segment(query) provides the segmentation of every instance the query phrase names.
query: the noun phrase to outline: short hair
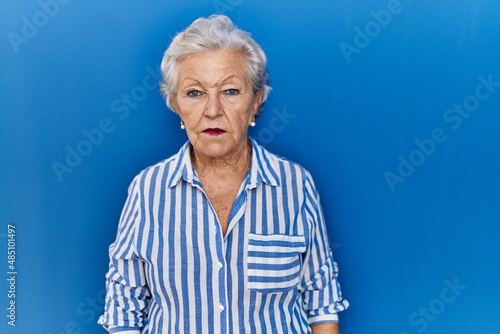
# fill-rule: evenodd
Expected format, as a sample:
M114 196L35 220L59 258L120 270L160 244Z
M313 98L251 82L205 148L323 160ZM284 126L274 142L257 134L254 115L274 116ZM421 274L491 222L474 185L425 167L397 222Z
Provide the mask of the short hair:
M160 85L160 91L166 100L167 106L174 111L169 98L177 94L178 74L178 65L180 61L194 54L200 54L209 51L214 51L228 49L242 52L246 55L248 63L248 72L252 85L253 93L262 92L262 99L261 104L257 112L256 117L260 116L262 106L266 100L271 88L268 84L269 82L269 76L266 68L267 60L265 53L262 49L251 37L249 33L236 27L228 17L224 15L213 15L208 18L198 18L184 31L177 34L164 54L161 64L161 68L163 79Z

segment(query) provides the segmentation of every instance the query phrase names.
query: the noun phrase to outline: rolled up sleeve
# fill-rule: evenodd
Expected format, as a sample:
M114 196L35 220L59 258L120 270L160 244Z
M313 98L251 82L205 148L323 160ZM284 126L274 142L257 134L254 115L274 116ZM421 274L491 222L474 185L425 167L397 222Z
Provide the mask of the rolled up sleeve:
M145 275L144 262L139 256L135 244L137 223L140 219L140 196L138 190L137 180L134 180L129 189L129 194L120 218L120 222L116 239L109 247L109 254L110 260L108 273L106 275L106 284L107 292L104 313L99 319L98 323L111 333L138 333L145 324L150 296Z
M308 250L304 257L300 287L306 312L308 317L308 321L310 326L322 323L333 322L338 322L338 312L342 311L348 308L349 304L347 300L343 299L338 277L338 269L337 264L334 260L328 241L327 231L320 203L319 196L312 180L309 176L306 182L306 197L305 204L303 208L303 214L310 228Z

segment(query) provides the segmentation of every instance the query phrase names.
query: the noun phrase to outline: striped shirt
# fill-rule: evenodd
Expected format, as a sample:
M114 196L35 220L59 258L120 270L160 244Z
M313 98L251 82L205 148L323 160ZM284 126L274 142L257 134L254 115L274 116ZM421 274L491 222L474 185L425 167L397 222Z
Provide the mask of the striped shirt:
M110 264L107 276L107 293L104 313L98 321L110 332L159 334L164 333L311 333L310 325L338 321L337 313L348 307L348 302L343 299L337 277L337 266L333 259L328 242L327 233L317 191L309 172L299 165L270 153L251 139L252 149L251 166L243 180L229 217L227 232L223 235L215 212L204 191L191 160L189 141L174 156L142 171L133 181L121 216L116 240L109 246Z

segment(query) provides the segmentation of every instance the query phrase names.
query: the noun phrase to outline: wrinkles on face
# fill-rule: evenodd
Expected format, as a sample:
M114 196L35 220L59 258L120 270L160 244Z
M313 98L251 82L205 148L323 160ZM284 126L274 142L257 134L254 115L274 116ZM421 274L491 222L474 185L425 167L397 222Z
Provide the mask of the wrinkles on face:
M188 137L193 147L195 155L203 159L230 160L239 156L246 147L248 134L247 130L260 104L260 94L254 94L248 74L247 59L242 53L231 50L218 50L190 56L180 62L177 94L173 99L172 103L184 123Z

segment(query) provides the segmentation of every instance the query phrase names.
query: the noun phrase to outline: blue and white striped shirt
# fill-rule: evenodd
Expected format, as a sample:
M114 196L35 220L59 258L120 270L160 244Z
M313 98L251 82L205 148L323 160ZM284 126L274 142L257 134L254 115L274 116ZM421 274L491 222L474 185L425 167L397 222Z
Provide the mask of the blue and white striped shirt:
M310 174L298 164L272 154L252 140L251 166L243 181L230 214L227 232L223 235L215 212L204 192L191 161L188 141L175 156L142 171L133 181L121 216L116 241L110 245L110 267L107 276L107 294L104 314L98 322L111 332L150 333L310 333L310 326L318 323L338 321L337 313L348 307L348 302L343 299L337 277L337 267L330 250L318 194Z

